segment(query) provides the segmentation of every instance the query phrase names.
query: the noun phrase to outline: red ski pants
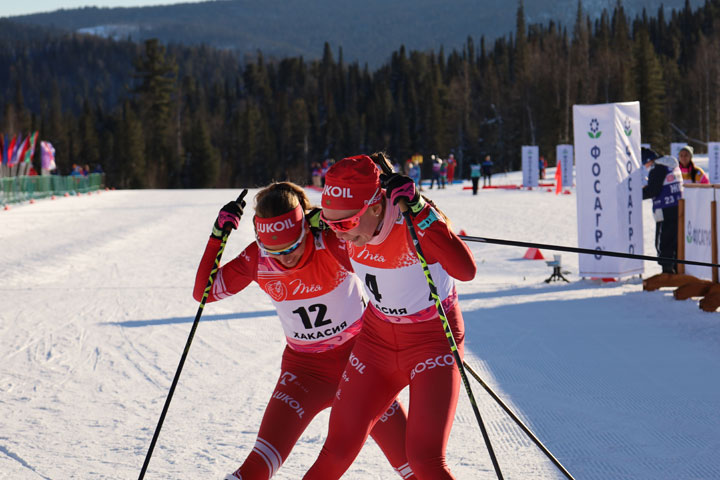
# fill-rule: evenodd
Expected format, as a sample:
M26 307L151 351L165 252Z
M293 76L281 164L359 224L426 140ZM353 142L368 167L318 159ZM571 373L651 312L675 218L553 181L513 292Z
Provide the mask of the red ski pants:
M445 461L445 451L457 404L461 379L439 318L416 324L392 324L379 319L368 308L364 315L363 329L358 338L345 371L346 381L341 382L331 411L329 432L319 457L305 476L305 480L337 480L351 465L365 441L374 423L381 415L384 408L405 386L409 385L410 404L408 410L406 441L407 458L411 468L418 480L454 479ZM463 353L464 327L460 310L457 304L447 314L461 357Z
M243 480L267 480L276 473L307 426L318 413L332 404L338 384L355 340L351 340L336 348L322 353L301 353L286 347L283 356L280 376L265 411L254 448L237 472ZM406 413L402 406L391 398L385 403L386 415L382 421L377 423L371 434L393 467L404 479L403 473L408 471L405 450Z

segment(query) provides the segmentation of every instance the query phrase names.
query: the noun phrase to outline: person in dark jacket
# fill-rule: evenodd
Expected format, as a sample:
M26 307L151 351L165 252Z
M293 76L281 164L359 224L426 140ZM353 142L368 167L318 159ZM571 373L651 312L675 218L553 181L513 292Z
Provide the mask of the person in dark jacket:
M649 168L648 183L643 189L643 199L653 198L653 214L656 221L656 227L655 244L658 256L666 258L677 258L678 205L683 191L683 179L678 160L671 156L660 156L653 150L642 148L642 160L644 167ZM668 261L659 261L663 273L677 273L676 263Z

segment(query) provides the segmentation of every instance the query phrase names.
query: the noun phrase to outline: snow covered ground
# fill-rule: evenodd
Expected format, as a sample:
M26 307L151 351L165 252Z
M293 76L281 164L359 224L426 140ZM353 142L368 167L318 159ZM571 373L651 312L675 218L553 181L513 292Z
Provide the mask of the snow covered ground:
M0 479L137 479L197 309L191 295L195 271L217 210L239 192L228 190L159 191L114 191L14 206L0 216ZM472 243L479 269L476 279L458 286L467 328L466 359L505 400L577 479L687 480L720 478L720 315L700 312L696 300L674 301L670 291L643 292L639 277L606 284L577 277L577 255L563 253L563 264L571 283L543 283L552 271L543 261L521 260L525 249ZM254 285L237 296L206 307L148 469L147 479L218 479L236 468L252 447L260 418L275 383L284 339L268 298ZM543 191L481 191L477 197L457 184L447 189L426 191L467 235L570 245L577 243L575 195L556 195ZM476 382L470 381L506 479L560 479L561 474L513 423ZM496 479L467 396L462 392L448 450L448 461L458 479ZM326 411L313 422L275 478L298 479L315 459L326 433ZM343 479L397 478L371 440ZM237 255L252 238L249 216L231 237L224 259ZM643 202L645 252L651 255L654 228L649 202ZM520 183L520 173L495 176L494 183ZM657 264L645 262L645 277L660 272Z

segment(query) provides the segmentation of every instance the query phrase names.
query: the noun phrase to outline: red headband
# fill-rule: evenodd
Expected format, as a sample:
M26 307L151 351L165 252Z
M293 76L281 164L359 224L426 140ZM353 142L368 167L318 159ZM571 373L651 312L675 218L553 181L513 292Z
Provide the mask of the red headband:
M296 241L299 237L304 227L304 212L300 203L294 209L282 215L268 218L254 217L254 222L256 235L256 239L263 245L273 246L274 245L280 245Z
M327 209L344 210L350 210L361 209L377 193L380 187L379 170L373 161L365 154L353 157L345 158L332 166L326 174L325 185L322 195L322 207Z

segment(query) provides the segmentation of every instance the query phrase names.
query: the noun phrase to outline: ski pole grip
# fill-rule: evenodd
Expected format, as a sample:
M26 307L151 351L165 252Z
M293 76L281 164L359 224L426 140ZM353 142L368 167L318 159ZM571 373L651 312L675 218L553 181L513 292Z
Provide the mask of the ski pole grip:
M384 156L380 161L376 161L376 163L380 168L384 174L389 175L393 173L393 169L391 165ZM397 203L402 213L406 213L409 209L406 200L402 199Z
M248 193L248 189L243 189L239 196L238 197L237 196L236 203L240 204L243 209L245 205L244 198L247 194ZM223 232L228 235L229 235L232 229L232 227L226 225L229 225L227 224L223 227Z
M403 214L407 212L409 209L409 208L405 199L403 198L401 198L398 203L400 210Z

